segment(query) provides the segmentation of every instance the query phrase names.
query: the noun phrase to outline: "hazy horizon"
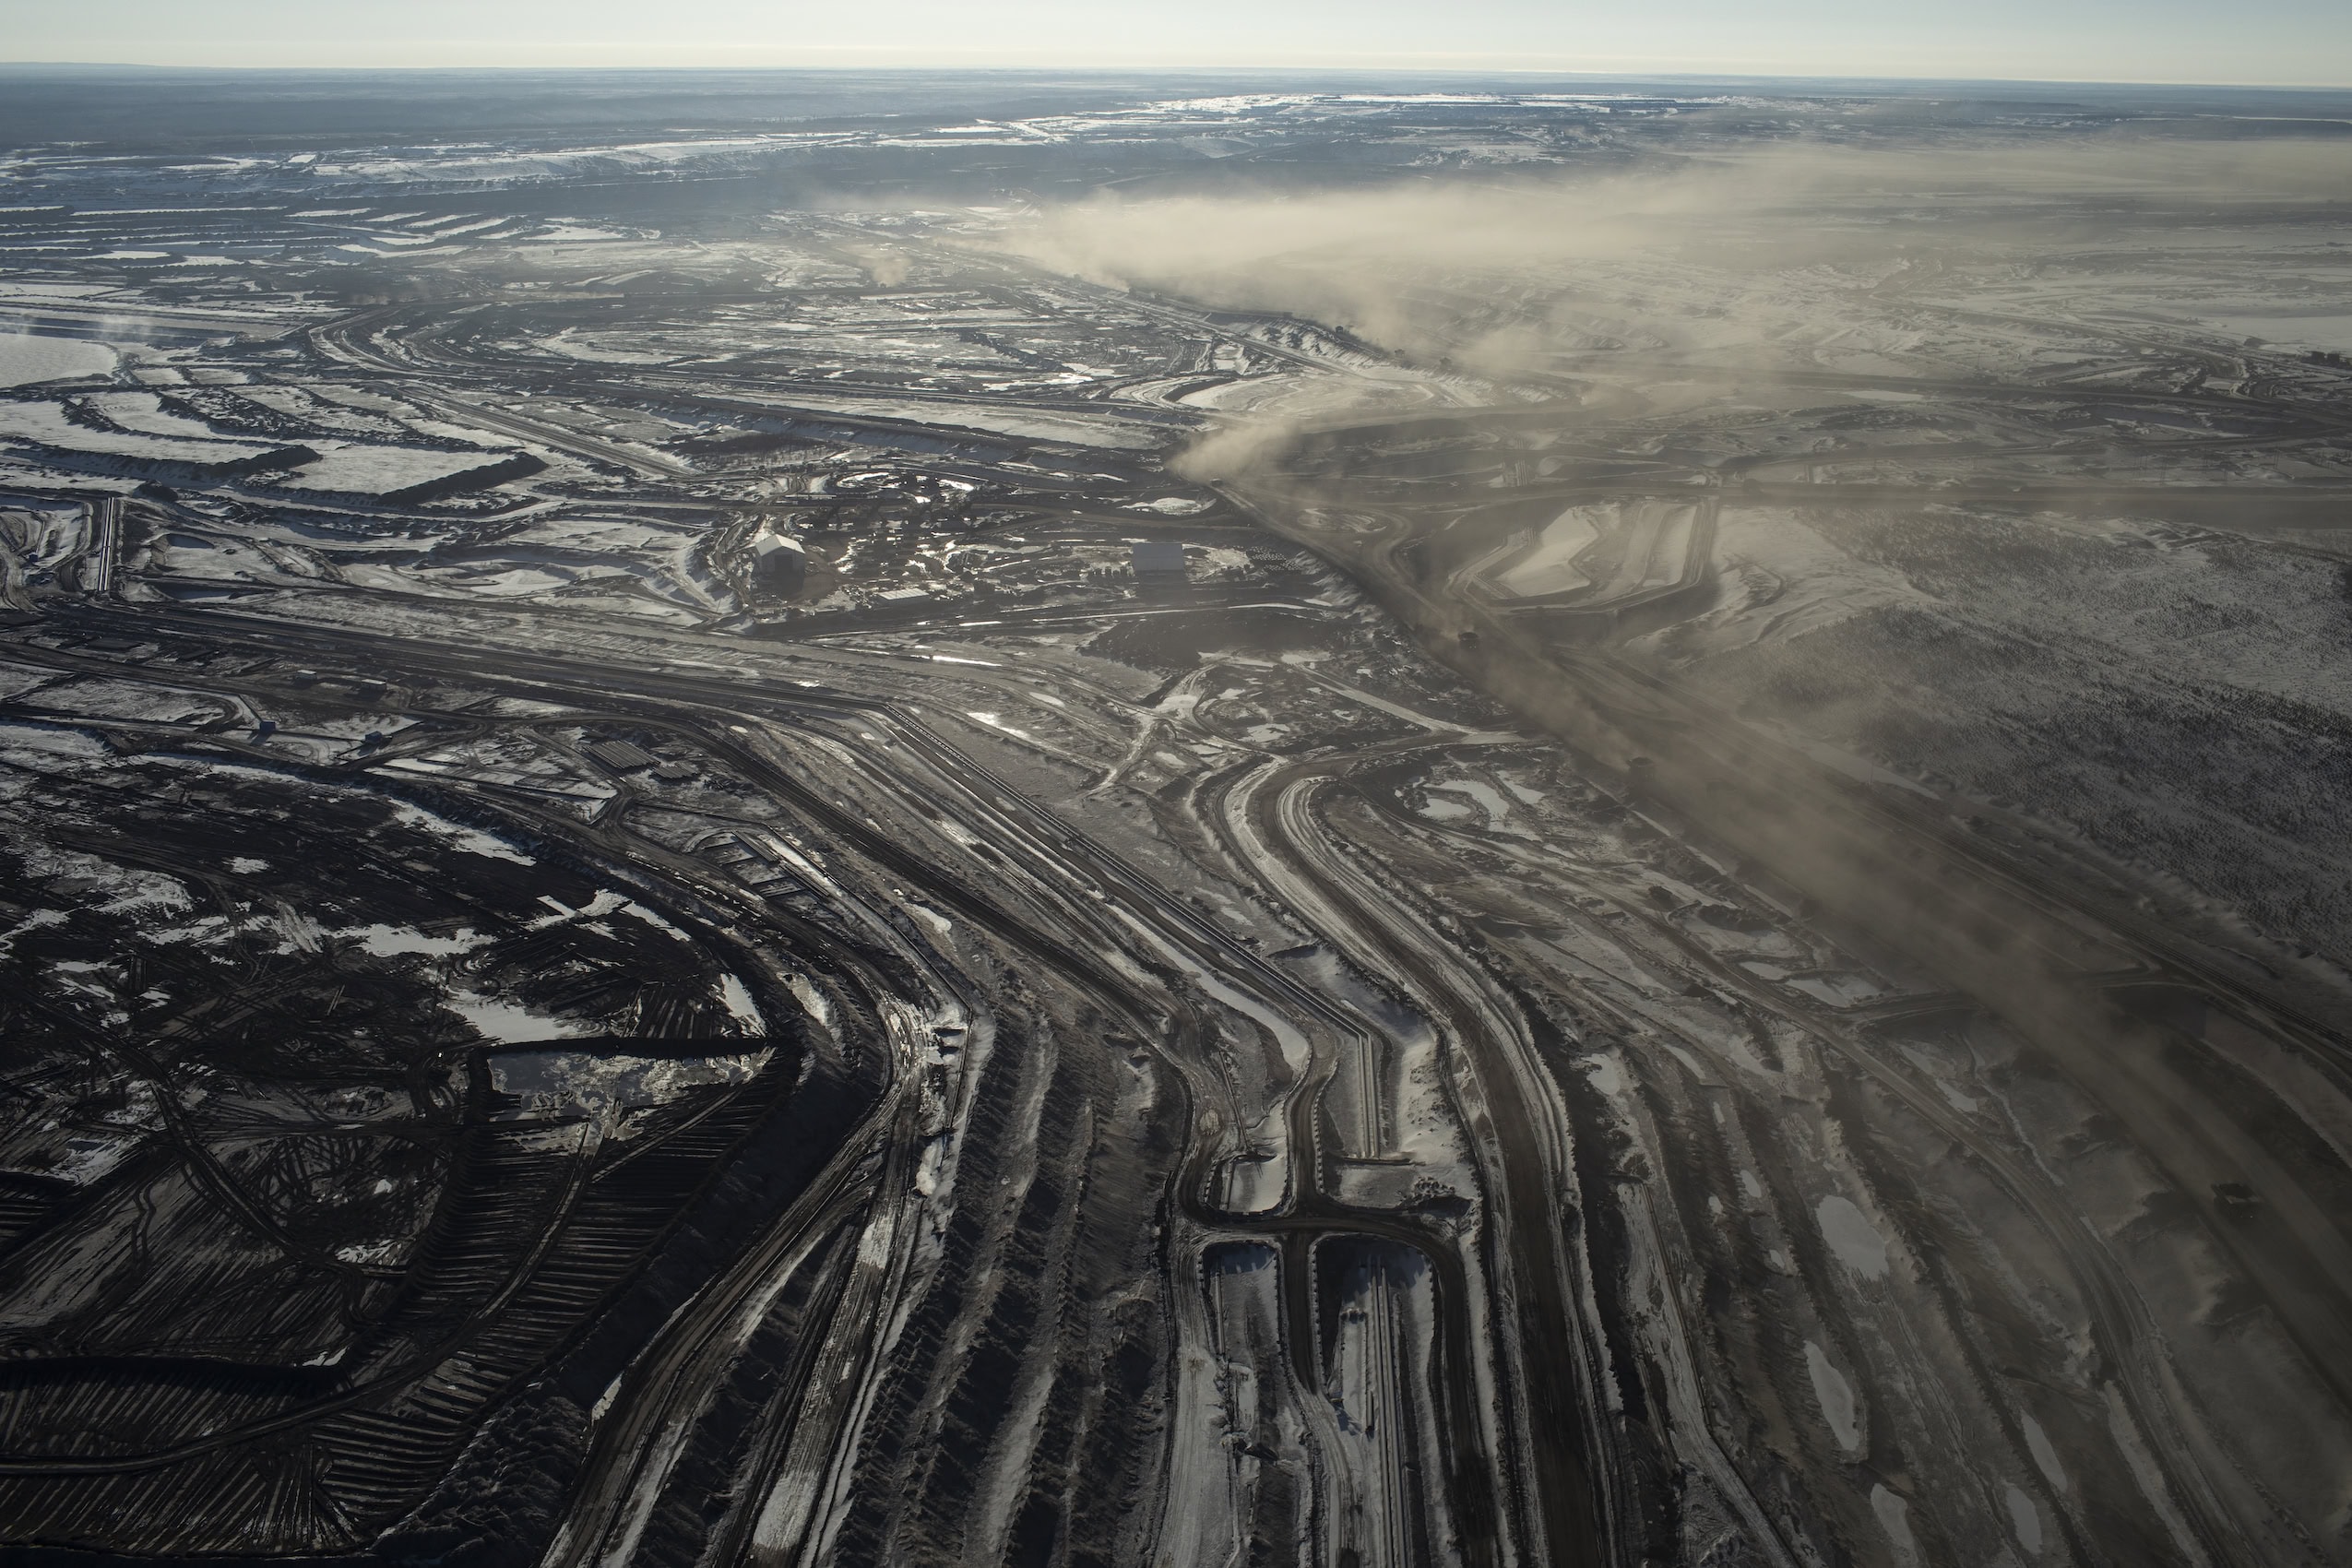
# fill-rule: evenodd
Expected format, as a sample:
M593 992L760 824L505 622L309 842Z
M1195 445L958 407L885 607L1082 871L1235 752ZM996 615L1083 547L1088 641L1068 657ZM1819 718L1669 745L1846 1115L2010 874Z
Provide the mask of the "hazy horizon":
M470 64L287 63L239 64L126 59L0 59L0 74L99 73L208 76L354 76L486 77L719 75L1034 76L1079 80L1094 77L1185 78L1297 83L1323 80L1350 84L1458 85L1573 81L1611 86L1632 83L1707 87L1744 85L1866 89L1873 90L2002 88L2220 90L2254 93L2352 93L2352 73L2339 80L2238 79L2216 77L2106 77L2057 74L1959 75L1922 72L1716 70L1492 64L1437 64L1405 58L1387 67L1364 63L1300 64L1127 63L1063 64L972 57L957 60L709 61L653 64L593 61Z
M2127 6L2110 0L2039 6L2009 0L1958 15L1891 15L1838 0L1818 0L1764 10L1707 0L1639 13L1495 0L1439 14L1394 2L1344 6L1319 0L1269 6L1207 0L1180 10L1035 0L981 9L926 0L891 11L887 38L861 15L781 13L729 0L665 6L657 20L615 0L561 6L540 0L472 6L439 0L361 14L272 0L226 0L200 10L137 0L101 13L59 9L18 16L6 45L6 65L288 69L661 67L682 69L1396 70L1612 75L1633 73L1772 77L2313 87L2352 87L2352 15L2312 0L2275 0L2222 16L2176 1Z

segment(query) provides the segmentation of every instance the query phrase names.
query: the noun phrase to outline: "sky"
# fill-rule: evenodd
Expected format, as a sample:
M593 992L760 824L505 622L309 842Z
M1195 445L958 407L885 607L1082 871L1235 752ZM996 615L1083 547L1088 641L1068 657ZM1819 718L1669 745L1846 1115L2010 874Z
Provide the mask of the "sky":
M2352 0L0 0L0 61L253 67L862 66L1386 68L2217 83L2352 87Z

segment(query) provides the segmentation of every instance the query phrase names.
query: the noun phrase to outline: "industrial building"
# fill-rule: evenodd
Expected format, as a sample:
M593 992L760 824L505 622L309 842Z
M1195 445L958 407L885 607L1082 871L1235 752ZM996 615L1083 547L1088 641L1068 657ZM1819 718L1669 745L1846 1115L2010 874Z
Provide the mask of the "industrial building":
M766 593L788 596L798 592L805 582L807 564L806 546L797 538L762 530L752 541L752 574L754 586Z
M1131 567L1139 588L1168 588L1182 587L1189 579L1184 548L1181 543L1162 540L1142 540L1132 544Z

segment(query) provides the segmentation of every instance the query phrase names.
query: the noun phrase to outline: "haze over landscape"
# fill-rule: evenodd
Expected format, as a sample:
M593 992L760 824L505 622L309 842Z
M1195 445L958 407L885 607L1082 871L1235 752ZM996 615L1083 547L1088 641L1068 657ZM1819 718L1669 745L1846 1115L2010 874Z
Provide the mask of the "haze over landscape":
M2257 0L2223 9L2182 0L1989 0L1966 7L1889 7L1846 0L1787 0L1770 6L1703 0L1635 7L1553 0L1478 0L1440 7L1414 0L1195 0L1180 6L1116 0L1004 0L980 6L946 0L898 0L883 21L859 9L776 6L756 0L671 0L655 22L632 0L414 0L400 6L320 6L302 0L119 0L103 7L51 6L16 0L6 56L12 61L247 68L774 67L1359 69L1387 71L1652 72L1819 77L2183 82L2352 87L2352 19L2329 0Z
M33 1568L564 1568L904 1563L2258 1568L2352 1563L2352 28L2338 7L2070 5L1880 15L1851 6L947 6L815 14L719 4L329 7L230 1L13 15L0 65L0 1562Z

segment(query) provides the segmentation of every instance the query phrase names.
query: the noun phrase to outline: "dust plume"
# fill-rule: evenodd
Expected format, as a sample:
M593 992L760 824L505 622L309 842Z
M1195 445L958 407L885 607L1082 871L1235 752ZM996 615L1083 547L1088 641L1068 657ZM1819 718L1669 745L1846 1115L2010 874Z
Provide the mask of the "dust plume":
M1170 456L1167 467L1177 476L1198 482L1211 483L1241 477L1265 469L1294 445L1299 430L1291 422L1271 419L1218 426L1209 430Z
M1732 290L1740 274L1804 266L1893 271L1925 250L1999 246L2085 231L2092 212L2141 219L2168 210L2352 200L2352 141L2284 137L2239 143L2136 137L2048 145L1990 142L1945 148L1868 150L1811 142L1662 159L1643 171L1526 179L1414 179L1371 189L1275 191L1134 200L1108 196L1045 210L1001 243L1029 261L1104 285L1184 296L1219 308L1285 313L1347 329L1378 348L1503 379L1539 365L1555 344L1595 330L1546 295L1608 264L1644 255L1720 270ZM1653 347L1675 347L1693 325L1664 314L1634 323Z

